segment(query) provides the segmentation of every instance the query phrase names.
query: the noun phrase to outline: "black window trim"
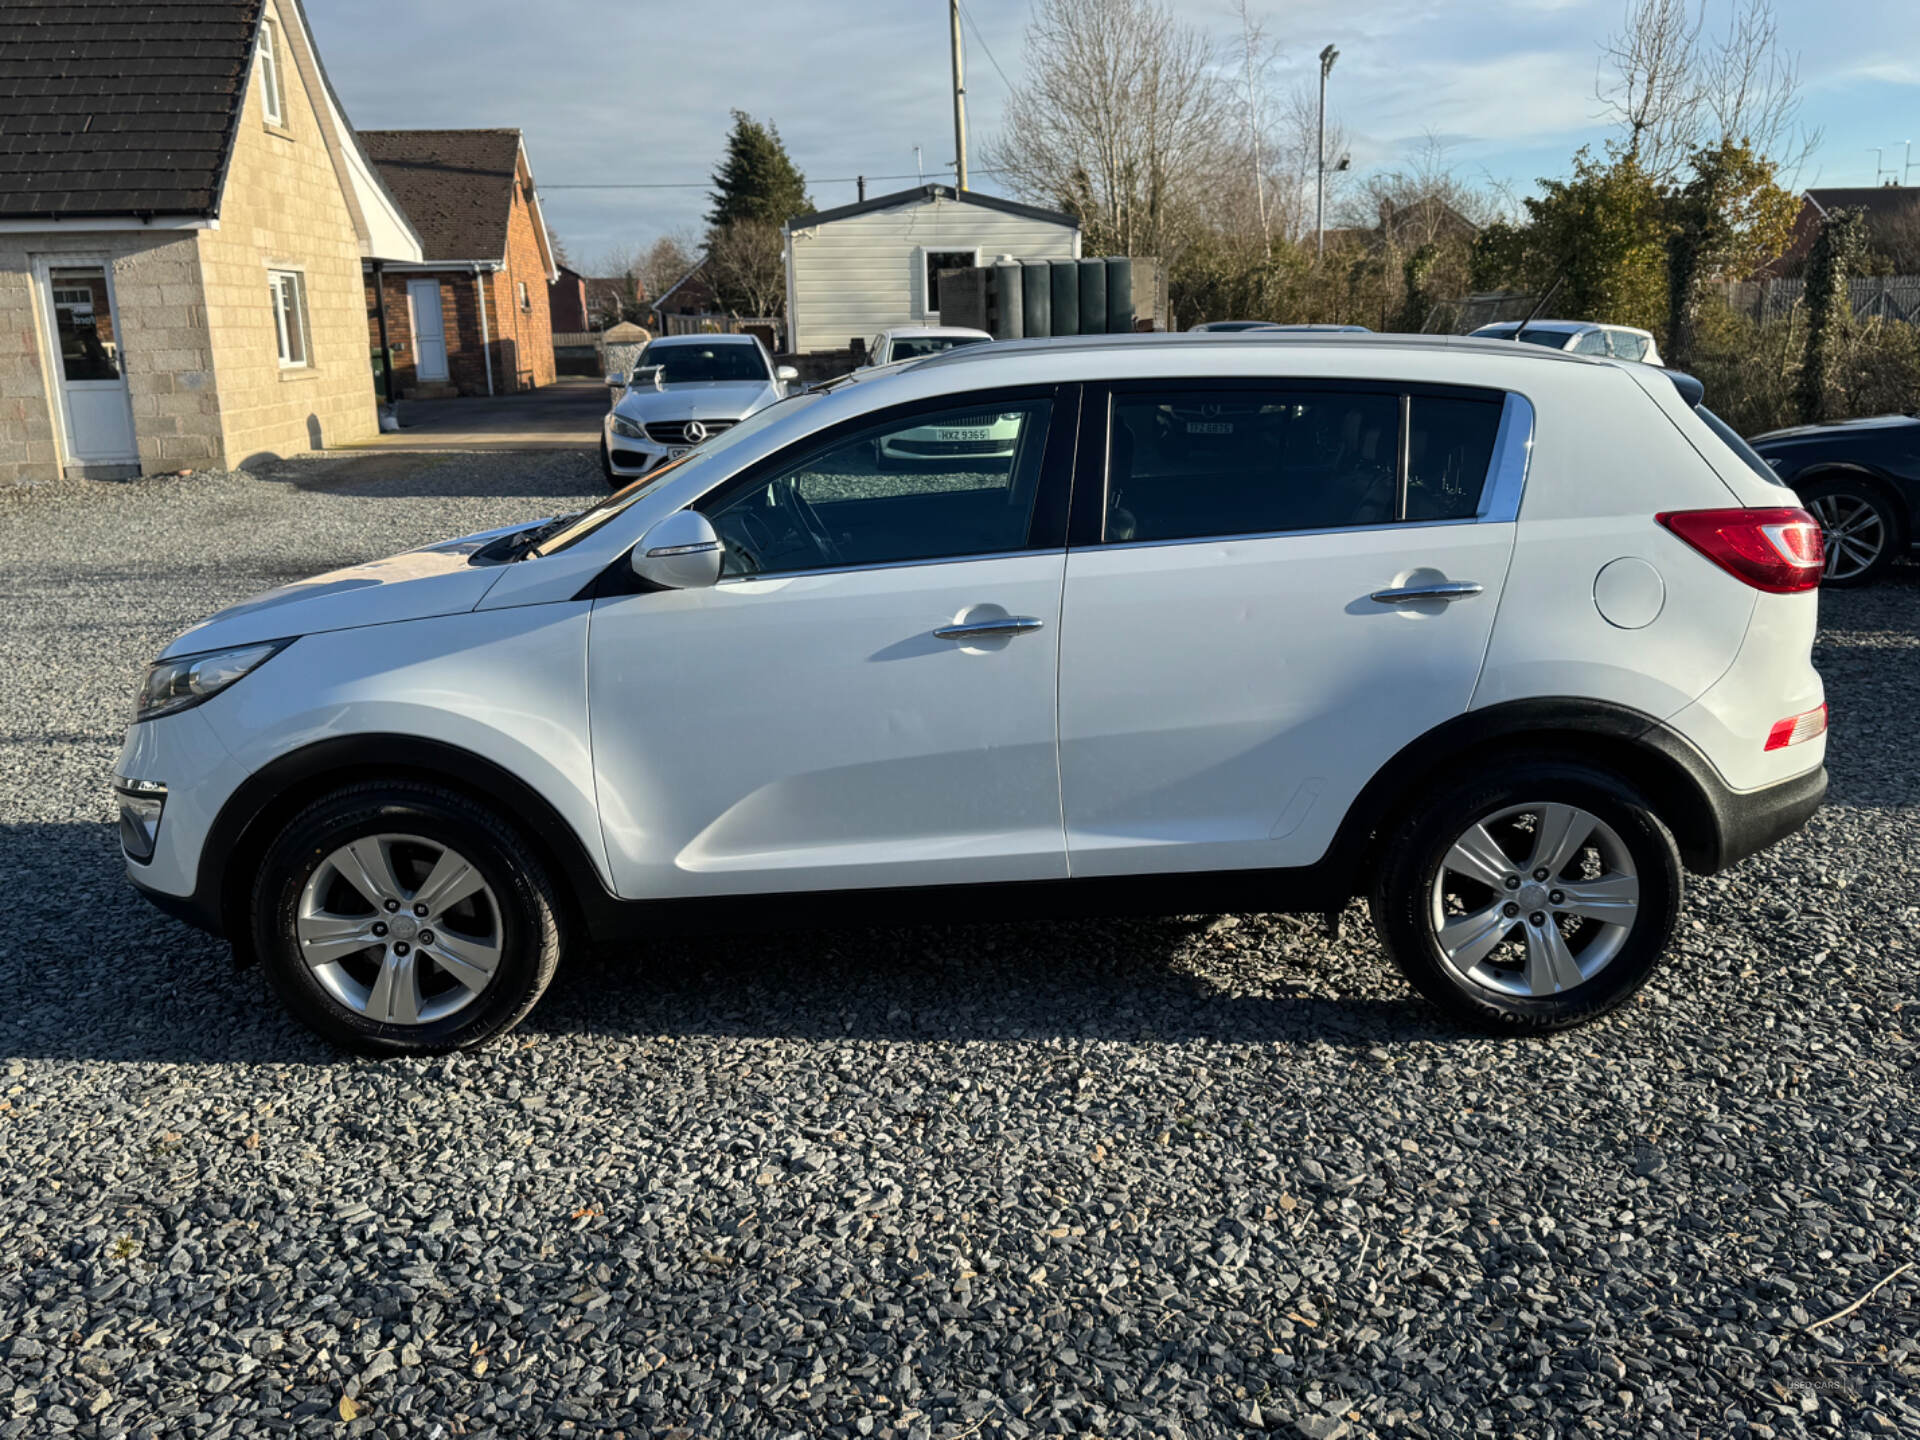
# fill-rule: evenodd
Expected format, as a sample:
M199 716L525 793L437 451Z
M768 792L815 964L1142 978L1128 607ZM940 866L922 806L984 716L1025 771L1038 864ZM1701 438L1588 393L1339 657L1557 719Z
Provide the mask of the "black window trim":
M1075 468L1068 549L1126 549L1318 535L1330 535L1493 523L1513 517L1485 513L1486 500L1495 487L1502 458L1498 431L1478 511L1472 516L1412 521L1405 518L1410 461L1410 409L1414 398L1473 400L1502 407L1503 428L1510 398L1527 399L1503 387L1324 376L1184 376L1087 382L1081 404L1080 464ZM1381 523L1265 531L1245 531L1164 539L1109 541L1105 535L1111 467L1112 407L1116 396L1134 393L1232 390L1365 393L1397 396L1400 400L1395 518Z
M918 416L994 405L1048 401L1052 406L1026 543L1015 549L728 576L716 582L721 585L776 578L857 573L925 565L941 565L1065 550L1070 485L1075 467L1082 385L1075 383L994 387L949 393L865 413L812 432L721 481L680 508L705 512L817 453L825 452L867 433L895 427ZM631 570L624 554L615 568Z

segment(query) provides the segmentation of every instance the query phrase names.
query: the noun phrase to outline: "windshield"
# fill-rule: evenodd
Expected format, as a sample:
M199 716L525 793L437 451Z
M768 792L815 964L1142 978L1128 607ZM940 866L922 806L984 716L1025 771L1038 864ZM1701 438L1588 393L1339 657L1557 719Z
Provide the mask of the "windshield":
M915 337L897 337L893 340L889 358L892 363L941 353L958 347L985 342L989 337L983 336L919 336Z
M713 467L716 456L722 456L770 424L794 415L795 408L816 402L820 392L805 392L771 404L684 455L657 468L579 514L527 552L528 559L557 553L584 539L654 489L669 476L683 474L695 466Z
M1570 338L1568 333L1536 329L1529 329L1521 332L1518 338L1522 342L1557 349L1564 349Z
M635 370L653 366L662 367L661 382L667 384L698 382L767 381L771 375L758 343L667 344L657 342L647 345L636 363Z

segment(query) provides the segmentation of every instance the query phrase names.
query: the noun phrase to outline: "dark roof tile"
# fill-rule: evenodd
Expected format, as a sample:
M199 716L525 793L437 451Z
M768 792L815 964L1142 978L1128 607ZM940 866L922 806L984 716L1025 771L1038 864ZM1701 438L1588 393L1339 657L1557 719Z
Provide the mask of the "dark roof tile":
M387 189L422 239L424 259L472 261L504 259L513 185L521 138L518 129L478 130L358 131L359 137Z
M8 0L0 6L0 138L0 217L211 214L253 51L262 0Z

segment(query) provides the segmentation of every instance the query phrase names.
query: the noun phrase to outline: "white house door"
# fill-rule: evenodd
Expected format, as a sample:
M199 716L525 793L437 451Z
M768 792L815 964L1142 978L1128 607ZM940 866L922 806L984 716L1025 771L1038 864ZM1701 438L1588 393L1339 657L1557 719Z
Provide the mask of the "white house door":
M414 280L408 282L411 327L415 349L416 376L420 382L445 382L448 377L448 363L439 283L433 280Z
M129 463L139 459L112 291L103 265L50 267L47 277L69 458L80 464Z

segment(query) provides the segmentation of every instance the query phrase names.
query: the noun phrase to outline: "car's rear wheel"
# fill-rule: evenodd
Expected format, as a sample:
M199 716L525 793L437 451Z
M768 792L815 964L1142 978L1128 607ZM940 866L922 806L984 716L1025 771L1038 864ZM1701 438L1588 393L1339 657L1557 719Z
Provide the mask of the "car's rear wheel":
M1376 927L1395 961L1420 993L1460 1021L1501 1034L1560 1030L1595 1019L1621 1004L1645 983L1672 936L1683 890L1681 864L1675 840L1644 797L1619 777L1574 760L1543 758L1520 761L1435 795L1397 828L1370 897Z
M306 807L270 842L252 898L255 945L274 989L297 1018L336 1044L372 1054L428 1053L470 1047L509 1030L528 1013L553 976L561 947L560 908L542 865L508 824L462 794L428 785L397 782L349 786Z
M1821 584L1841 588L1867 585L1879 577L1895 558L1897 522L1890 504L1875 490L1858 482L1839 478L1812 482L1801 494L1807 508L1821 526L1826 552L1826 564Z

